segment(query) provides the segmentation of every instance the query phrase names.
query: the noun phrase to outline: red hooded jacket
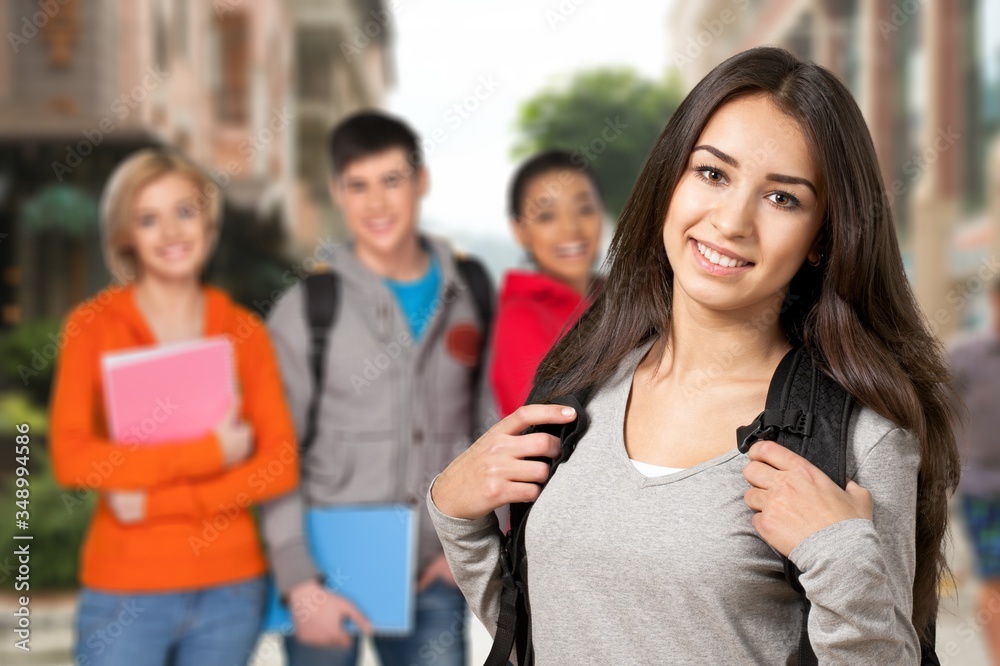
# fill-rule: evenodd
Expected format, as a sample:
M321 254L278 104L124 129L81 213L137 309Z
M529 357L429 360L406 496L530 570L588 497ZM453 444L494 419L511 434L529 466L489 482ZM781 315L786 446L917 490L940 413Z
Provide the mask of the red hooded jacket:
M505 417L524 404L531 388L534 375L541 361L550 349L586 308L585 298L568 286L548 276L535 272L513 270L506 273L500 293L492 344L492 364L490 370L490 378L501 416Z

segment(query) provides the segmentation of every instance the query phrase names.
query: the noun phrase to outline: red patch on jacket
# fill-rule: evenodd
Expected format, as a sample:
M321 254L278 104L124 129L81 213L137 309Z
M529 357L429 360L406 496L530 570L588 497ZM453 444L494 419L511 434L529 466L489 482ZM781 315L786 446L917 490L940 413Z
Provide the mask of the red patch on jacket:
M446 332L444 340L447 353L458 362L470 368L475 368L479 360L481 340L481 332L479 327L472 323L466 322L453 324Z

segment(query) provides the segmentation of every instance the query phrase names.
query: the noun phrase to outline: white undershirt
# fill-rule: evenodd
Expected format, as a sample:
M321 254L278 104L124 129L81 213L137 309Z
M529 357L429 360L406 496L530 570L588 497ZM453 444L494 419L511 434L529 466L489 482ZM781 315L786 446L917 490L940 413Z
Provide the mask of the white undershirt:
M667 467L655 465L635 460L630 458L630 460L636 469L645 476L653 478L664 476L681 471L686 468Z

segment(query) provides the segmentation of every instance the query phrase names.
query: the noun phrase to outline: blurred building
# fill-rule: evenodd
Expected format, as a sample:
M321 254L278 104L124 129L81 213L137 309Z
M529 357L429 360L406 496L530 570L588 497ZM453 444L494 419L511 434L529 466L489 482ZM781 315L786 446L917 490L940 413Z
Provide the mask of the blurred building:
M99 244L97 202L108 175L123 157L144 146L174 146L200 164L225 191L225 229L273 225L306 245L318 235L334 232L337 223L327 202L323 136L333 121L355 108L379 104L390 79L386 38L392 19L375 0L11 0L0 7L0 33L6 41L0 56L0 328L42 317L60 318L74 304L108 283Z
M393 79L388 41L393 27L393 16L380 0L361 0L353 2L322 0L289 0L294 22L294 40L298 112L295 135L295 151L297 155L297 215L294 231L301 247L309 248L318 235L331 234L342 238L344 232L343 223L332 206L328 189L328 169L325 140L328 130L340 118L361 108L379 106Z
M946 337L975 317L985 294L984 282L998 275L996 260L1000 253L1000 6L986 0L710 0L697 3L677 3L667 22L674 50L670 57L691 87L724 58L756 45L777 45L835 71L854 93L871 129L917 297L940 336Z

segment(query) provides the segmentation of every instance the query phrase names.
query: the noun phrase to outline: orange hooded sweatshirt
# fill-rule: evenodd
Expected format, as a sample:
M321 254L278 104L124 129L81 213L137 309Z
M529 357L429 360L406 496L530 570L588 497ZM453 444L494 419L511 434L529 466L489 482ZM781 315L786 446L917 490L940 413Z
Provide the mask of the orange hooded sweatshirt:
M266 569L250 505L288 492L298 484L298 461L294 431L270 339L261 318L233 304L223 292L205 286L204 336L228 335L235 353L236 382L241 399L241 416L253 429L253 452L247 460L226 468L219 441L213 432L195 439L150 446L111 443L105 422L100 361L102 354L158 344L153 333L134 301L134 286L108 288L75 309L65 321L50 411L50 454L56 478L61 485L96 491L100 497L82 553L81 582L87 587L110 592L180 591L234 582L262 575ZM103 492L146 490L145 519L130 525L120 523L105 504Z

